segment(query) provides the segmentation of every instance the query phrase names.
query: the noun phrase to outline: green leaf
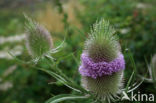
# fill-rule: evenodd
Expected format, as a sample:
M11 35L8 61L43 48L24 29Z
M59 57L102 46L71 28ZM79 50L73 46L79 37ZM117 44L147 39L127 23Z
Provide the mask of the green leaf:
M62 83L66 86L70 88L71 89L72 89L78 92L80 92L82 91L78 89L80 88L76 88L71 85L73 84L69 84L68 81L65 81L67 80L60 75L52 71L45 69L40 68L40 70L41 70L47 73ZM70 83L71 83L71 82L70 81Z
M137 68L136 70L136 65L133 57L130 51L129 51L128 55L129 55L130 60L134 69L130 77L126 86L126 93L127 93L129 85L130 85L134 76L134 73L135 75Z
M83 99L90 98L87 96L78 96L70 94L60 94L62 95L58 95L51 98L44 103L58 103L62 101L69 100Z
M128 81L127 85L126 86L126 94L128 90L128 88L131 82L134 75L134 70L131 75L129 80Z

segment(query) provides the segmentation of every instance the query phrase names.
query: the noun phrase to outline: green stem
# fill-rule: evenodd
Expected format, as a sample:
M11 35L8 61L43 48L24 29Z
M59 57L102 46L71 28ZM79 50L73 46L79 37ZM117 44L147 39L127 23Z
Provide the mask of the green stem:
M90 93L76 83L71 79L65 75L64 74L61 70L61 69L57 67L56 63L52 63L54 62L50 59L52 58L46 57L46 60L50 61L49 62L49 64L53 64L55 65L50 65L52 70L53 70L63 77L67 82L67 83L71 85L75 88L79 89L81 92L86 94L87 92L87 94ZM54 70L53 66L56 67Z

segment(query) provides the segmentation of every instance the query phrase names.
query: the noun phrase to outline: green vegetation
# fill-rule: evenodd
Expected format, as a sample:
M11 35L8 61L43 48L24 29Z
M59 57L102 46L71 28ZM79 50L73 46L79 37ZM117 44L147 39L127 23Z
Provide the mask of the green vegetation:
M12 5L5 2L0 1L0 5L4 4L0 8L0 103L43 103L50 98L56 95L63 94L54 98L65 97L70 97L71 100L60 103L91 103L92 100L81 96L80 94L64 85L66 82L59 81L55 80L58 79L47 74L48 70L54 70L59 68L63 73L67 75L68 79L75 83L70 86L74 86L82 91L84 90L80 87L80 75L78 71L78 68L80 64L80 56L84 47L84 43L90 32L91 27L93 23L102 18L109 20L111 25L113 24L114 28L116 29L116 33L119 37L120 42L125 58L126 64L126 68L124 72L124 87L127 88L133 84L142 82L142 77L149 78L148 65L150 66L151 58L156 52L156 33L155 29L156 25L156 17L155 13L156 9L155 4L156 6L155 0L81 0L73 2L72 0L59 0L53 0L53 2L44 2L34 3L34 2L30 5L25 4L19 5L17 0L17 7L12 6L14 3ZM29 55L25 45L23 34L25 33L25 23L26 21L23 13L27 14L36 21L45 26L50 32L53 39L54 48L58 46L63 42L63 47L59 49L57 53L52 54L52 57L56 59L54 64L48 59L44 60L40 60L37 65L23 63L19 60L27 61L25 62L31 61L31 56ZM149 94L155 94L156 98L156 86L154 82L149 82L145 81L133 92L139 92ZM40 70L36 69L36 67L48 68L44 70L40 68ZM18 59L10 56L8 52L17 57ZM126 103L120 101L117 103ZM48 8L50 4L52 8ZM75 100L72 98L78 98ZM59 73L61 71L56 71Z

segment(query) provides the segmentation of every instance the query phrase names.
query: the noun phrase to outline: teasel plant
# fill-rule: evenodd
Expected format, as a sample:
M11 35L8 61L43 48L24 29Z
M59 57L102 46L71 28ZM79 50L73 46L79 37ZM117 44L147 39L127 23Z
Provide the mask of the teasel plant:
M143 80L139 83L135 83L130 86L130 84L134 75L136 72L136 68L135 63L133 57L129 50L128 53L129 57L132 64L134 68L134 70L130 78L127 83L126 87L124 89L124 75L125 63L124 56L121 51L121 47L118 39L119 39L116 33L114 28L110 25L109 21L104 20L106 19L101 19L95 23L91 29L91 31L87 40L86 39L84 50L81 56L81 64L79 68L79 71L82 77L81 78L81 82L83 87L94 95L96 99L95 101L99 101L102 103L110 103L115 102L119 100L131 100L128 96L128 94L136 89L142 84Z
M54 48L53 41L51 35L47 29L42 25L34 21L25 14L24 15L27 21L25 24L26 35L25 38L26 36L25 42L26 40L26 46L29 53L33 59L33 60L36 64L40 59L46 58L50 58L51 60L55 59L50 55L57 52L58 52L61 47L63 46L63 41L58 47Z
M85 48L81 56L81 65L79 69L79 71L82 76L82 84L85 89L91 92L96 96L97 100L99 100L104 103L109 103L116 98L118 93L122 93L121 88L122 90L123 82L123 71L125 68L125 63L123 54L121 53L121 49L120 45L118 41L117 35L115 35L115 31L113 27L110 26L109 22L103 19L99 21L98 21L94 24L88 39L86 40L85 44Z
M9 52L10 55L16 60L17 60L19 65L22 64L24 64L28 66L36 69L45 72L50 75L54 78L59 82L70 88L78 93L77 95L69 94L63 94L56 96L53 97L46 101L45 103L57 103L66 100L81 99L85 99L89 97L89 96L85 94L90 94L90 93L80 86L73 80L66 76L58 66L60 59L57 59L53 57L53 54L60 52L63 47L64 43L64 41L58 46L55 48L54 49L54 44L51 35L45 27L33 20L25 14L24 15L26 19L25 28L26 32L25 41L26 47L30 56L31 56L32 60L28 61L24 61L19 59L12 54L14 53ZM42 60L43 61L47 61L48 68L45 68L37 64ZM73 56L73 58L75 58L72 52L69 54ZM48 83L50 84L54 84L53 81L52 83ZM61 57L61 58L65 58L66 56L65 57Z
M55 48L52 38L50 34L47 29L27 16L25 15L27 21L26 24L26 45L28 52L33 59L29 61L25 61L21 60L16 57L11 53L8 54L12 55L18 62L20 64L24 64L28 66L47 73L61 83L73 90L75 94L62 94L54 96L47 100L45 103L58 103L67 100L85 100L94 103L110 103L119 101L127 99L127 93L132 91L139 87L141 83L136 83L131 86L131 82L135 72L133 72L125 88L123 86L123 76L125 65L124 55L122 54L120 44L119 44L117 35L115 33L115 29L111 26L109 22L103 19L95 23L92 28L88 38L85 43L85 47L83 52L81 56L81 63L79 67L79 72L81 75L81 86L72 79L66 75L58 65L62 58L66 57L54 58L53 54L60 52L64 45L65 40L57 47ZM38 64L41 59L47 61L46 64L50 67L46 68L38 65ZM130 60L136 69L135 64L132 56L130 56ZM73 53L69 53L74 59L75 57ZM52 84L54 83L49 83Z

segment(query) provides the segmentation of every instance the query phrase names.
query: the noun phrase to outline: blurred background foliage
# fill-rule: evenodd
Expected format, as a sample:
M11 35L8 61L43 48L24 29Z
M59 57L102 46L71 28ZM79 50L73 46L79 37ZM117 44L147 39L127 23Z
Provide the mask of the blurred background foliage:
M146 59L150 64L151 57L156 51L156 33L155 29L156 25L156 10L155 6L156 4L155 0L59 0L61 1L55 0L0 0L0 103L42 103L49 98L54 95L62 93L74 93L72 91L58 82L55 84L51 85L50 82L55 82L55 80L46 74L42 72L29 67L26 65L17 63L8 53L8 51L10 52L19 58L26 61L30 60L30 56L29 56L25 46L24 37L25 29L24 25L25 19L22 13L25 13L38 22L46 27L50 32L53 38L55 46L59 45L65 38L65 44L62 50L53 56L60 59L59 66L69 77L80 83L80 76L78 72L78 68L80 59L80 55L82 51L84 42L90 29L92 24L98 19L103 18L110 21L111 24L116 28L116 32L119 36L122 47L122 51L125 55L126 64L125 79L125 83L126 83L134 69L132 63L130 63L129 52L130 51L134 58L136 64L137 72L134 78L133 78L135 82L140 80L137 76L137 74L146 75L147 71L147 65L145 61ZM139 91L146 93L151 93L156 94L156 90L153 84L144 83L139 87ZM40 64L46 67L47 66L44 62ZM82 103L82 101L76 101L76 103ZM69 102L66 103L73 103L73 101ZM90 103L88 100L86 103Z

